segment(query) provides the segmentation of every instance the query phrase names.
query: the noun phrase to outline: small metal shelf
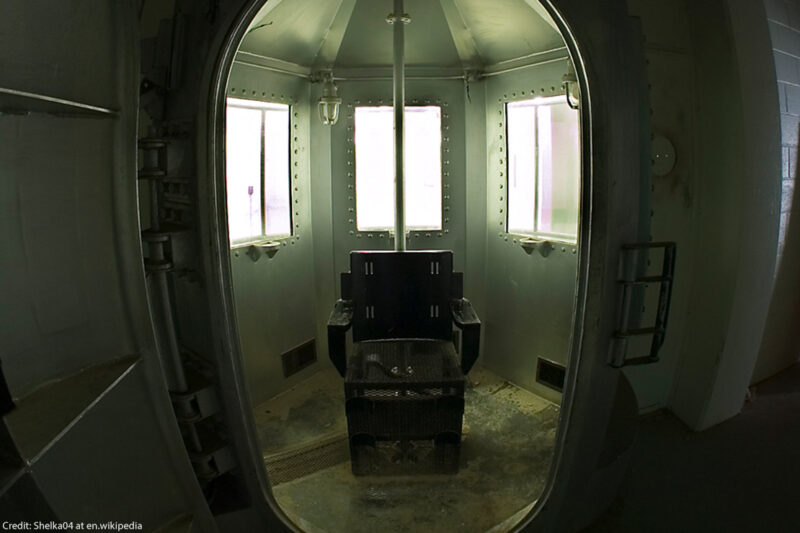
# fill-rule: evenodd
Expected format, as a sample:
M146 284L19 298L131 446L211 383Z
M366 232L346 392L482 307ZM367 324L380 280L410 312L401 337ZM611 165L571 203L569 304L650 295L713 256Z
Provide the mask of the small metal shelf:
M139 357L131 356L92 366L70 376L45 384L16 402L16 408L6 416L6 422L21 457L29 464L33 464L42 456L79 420L127 375L139 361Z
M119 113L112 109L46 95L18 90L4 87L0 87L0 114L18 114L41 113L62 116L68 116L84 118L115 118Z

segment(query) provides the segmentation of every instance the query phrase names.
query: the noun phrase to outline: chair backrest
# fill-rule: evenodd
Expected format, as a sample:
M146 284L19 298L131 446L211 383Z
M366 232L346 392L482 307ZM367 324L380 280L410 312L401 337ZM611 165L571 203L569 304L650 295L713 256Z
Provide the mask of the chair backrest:
M453 257L451 251L414 251L398 252L376 251L359 251L350 253L351 273L342 275L342 298L352 301L354 306L353 325L353 341L396 338L421 338L453 340L450 304L452 298L461 296L462 275L452 272Z

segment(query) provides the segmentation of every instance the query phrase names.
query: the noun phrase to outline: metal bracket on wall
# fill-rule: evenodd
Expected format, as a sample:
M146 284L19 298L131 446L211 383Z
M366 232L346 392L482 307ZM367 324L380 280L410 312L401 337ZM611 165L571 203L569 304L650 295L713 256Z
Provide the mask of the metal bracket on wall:
M542 257L547 257L555 247L551 241L532 238L521 238L519 242L526 253L531 254L534 250L538 250Z
M612 340L609 357L609 365L616 368L633 365L651 364L659 361L658 352L664 343L675 269L676 247L675 242L648 242L622 245L620 261L620 276L621 306L618 321L618 327ZM645 288L648 284L659 284L659 297L653 326L646 327L638 325L631 326L631 314L634 292L637 287ZM663 260L660 274L654 275L641 274L643 262L640 253L648 254L655 249L663 249ZM631 337L652 335L649 355L627 358L628 341Z

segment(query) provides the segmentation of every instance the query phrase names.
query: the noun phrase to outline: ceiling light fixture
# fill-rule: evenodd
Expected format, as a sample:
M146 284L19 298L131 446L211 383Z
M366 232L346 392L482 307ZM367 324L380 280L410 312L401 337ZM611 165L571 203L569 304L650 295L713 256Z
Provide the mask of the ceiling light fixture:
M571 109L578 110L580 103L580 89L575 69L571 60L568 60L568 69L566 74L562 78L562 84L566 97L567 103Z
M338 96L338 88L336 87L332 73L329 73L323 82L322 91L322 95L318 101L318 109L320 119L324 125L334 125L338 121L340 104L342 100Z

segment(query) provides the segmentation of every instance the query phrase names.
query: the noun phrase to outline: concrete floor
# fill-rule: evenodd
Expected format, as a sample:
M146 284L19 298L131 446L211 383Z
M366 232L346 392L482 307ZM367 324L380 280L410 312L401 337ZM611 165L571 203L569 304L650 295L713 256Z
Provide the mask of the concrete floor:
M755 387L755 392L738 416L701 433L691 431L670 413L660 412L642 419L629 471L617 499L609 511L582 533L699 532L800 533L800 364L796 366Z
M275 497L284 512L307 532L354 532L392 531L403 532L497 532L510 530L541 494L549 467L559 412L556 406L481 369L476 369L469 375L472 386L467 389L460 471L457 475L424 474L356 477L350 471L342 381L334 371L323 371L288 392L256 407L255 416Z

